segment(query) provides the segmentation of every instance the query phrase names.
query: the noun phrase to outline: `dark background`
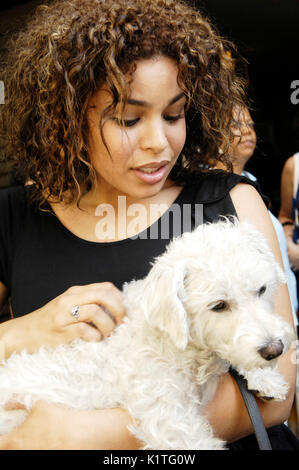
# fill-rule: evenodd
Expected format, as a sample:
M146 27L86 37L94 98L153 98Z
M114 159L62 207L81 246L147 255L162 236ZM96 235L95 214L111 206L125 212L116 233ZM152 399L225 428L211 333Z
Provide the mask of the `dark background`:
M280 177L282 168L286 159L299 149L299 127L297 123L297 130L292 129L292 124L299 113L299 105L291 104L291 83L295 80L299 80L299 53L298 46L299 0L189 0L211 19L222 35L235 42L241 53L249 62L248 70L255 110L252 114L255 121L258 138L258 146L254 155L248 164L246 168L257 176L264 193L270 197L272 204L272 211L277 215L280 202ZM20 1L11 0L8 4L2 3L0 7L0 52L5 53L5 37L20 27L37 4L41 4L42 0Z
M247 165L247 169L257 176L263 191L270 197L272 204L272 209L276 216L280 203L280 178L283 165L287 158L299 150L299 125L295 123L299 116L299 104L295 105L291 103L291 83L295 80L299 80L299 41L298 36L299 26L299 0L196 0L196 5L210 16L220 32L235 43L241 53L249 62L248 69L255 109L253 116L255 122L258 139L258 144L256 152Z

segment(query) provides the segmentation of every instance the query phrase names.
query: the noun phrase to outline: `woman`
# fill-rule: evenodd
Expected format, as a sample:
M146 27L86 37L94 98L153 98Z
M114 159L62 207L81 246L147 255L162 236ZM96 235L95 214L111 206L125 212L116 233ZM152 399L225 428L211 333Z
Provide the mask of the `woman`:
M244 178L224 172L201 174L200 163L220 160L230 166L226 150L220 156L217 150L225 141L229 147L230 136L227 131L234 105L243 101L242 82L234 73L233 60L227 52L230 45L219 38L205 18L179 1L133 0L72 0L43 7L14 44L15 52L6 69L6 87L8 94L2 118L9 156L13 157L19 176L33 185L6 190L1 193L0 276L2 302L10 294L14 319L0 325L0 334L6 357L25 348L34 351L42 345L53 346L70 341L79 336L89 341L99 341L109 335L125 316L120 289L124 281L145 276L154 257L163 251L169 241L160 235L162 220L174 205L203 203L204 220L214 220L222 214L233 213L254 223L266 236L277 258L281 262L278 244L264 203L252 184L243 184ZM45 449L135 449L141 446L126 430L131 418L125 410L75 411L38 402L23 425L8 435L0 437L0 448ZM221 380L215 397L207 408L208 417L217 434L231 443L253 431L246 410L236 385L229 374ZM295 370L289 352L280 357L279 367L290 384L288 399L282 403L258 403L268 427L287 419L293 397ZM282 285L276 300L277 311L291 322L291 312L286 287ZM157 205L164 208L162 216L152 216L150 208ZM134 221L136 204L144 209L145 216ZM147 236L153 227L157 228L158 237Z
M231 129L234 135L234 139L231 145L230 150L233 156L233 168L235 173L242 174L245 166L248 161L252 156L256 147L257 139L256 133L254 127L254 123L248 109L249 108L237 109L235 118L236 124L231 127Z
M234 118L235 122L231 127L234 137L229 150L233 158L232 164L234 173L245 176L253 181L257 181L256 177L244 169L247 163L253 155L255 150L257 139L253 120L250 114L249 109L245 107L244 109L236 109ZM297 314L298 305L296 277L291 269L288 256L287 247L287 243L283 228L277 218L269 211L270 216L276 232L280 247L283 263L287 281L293 313L293 317L295 326L298 325ZM220 167L219 163L216 167Z
M281 205L279 214L279 218L284 228L288 247L288 253L291 265L296 273L298 273L299 265L298 229L298 208L299 204L298 185L299 157L299 153L296 153L287 159L284 165L281 177Z

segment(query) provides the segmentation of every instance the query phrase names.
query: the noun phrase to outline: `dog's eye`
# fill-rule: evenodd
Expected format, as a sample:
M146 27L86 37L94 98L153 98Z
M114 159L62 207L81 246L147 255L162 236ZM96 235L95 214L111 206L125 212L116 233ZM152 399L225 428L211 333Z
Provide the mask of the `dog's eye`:
M266 287L264 284L258 291L258 296L262 296L265 292L266 291Z
M216 305L211 308L212 311L219 312L223 311L228 309L228 304L224 301L220 301L220 302L216 304Z

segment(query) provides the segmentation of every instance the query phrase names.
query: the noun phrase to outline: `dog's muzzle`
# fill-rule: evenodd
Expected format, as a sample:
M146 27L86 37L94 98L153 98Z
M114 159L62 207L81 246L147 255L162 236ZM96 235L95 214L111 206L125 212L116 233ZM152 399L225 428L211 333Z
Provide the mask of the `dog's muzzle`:
M279 341L271 342L267 345L258 350L259 354L266 360L269 361L281 355L283 351L284 346L282 341L280 339Z

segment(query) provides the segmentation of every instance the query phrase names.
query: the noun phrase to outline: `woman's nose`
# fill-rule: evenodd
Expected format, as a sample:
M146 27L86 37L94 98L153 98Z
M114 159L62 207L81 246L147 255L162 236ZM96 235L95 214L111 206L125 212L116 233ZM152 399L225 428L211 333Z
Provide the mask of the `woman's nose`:
M242 137L243 135L247 135L254 134L255 132L253 128L248 124L244 123L245 124L242 124L241 129L241 133Z
M159 121L155 121L148 124L145 128L142 135L141 140L141 148L144 150L150 150L156 154L161 153L168 145L168 141L163 124L163 123Z

